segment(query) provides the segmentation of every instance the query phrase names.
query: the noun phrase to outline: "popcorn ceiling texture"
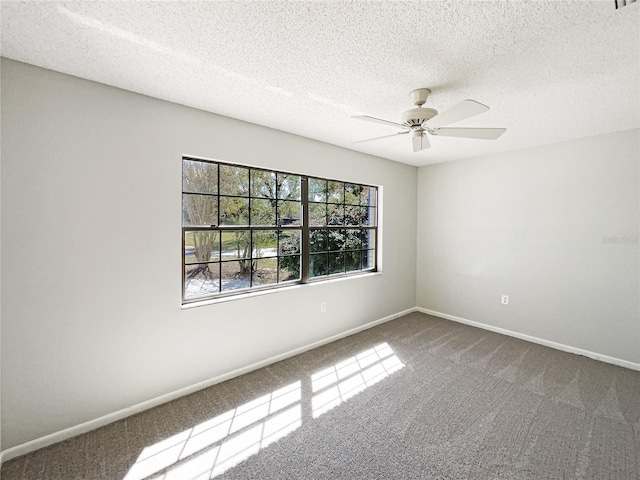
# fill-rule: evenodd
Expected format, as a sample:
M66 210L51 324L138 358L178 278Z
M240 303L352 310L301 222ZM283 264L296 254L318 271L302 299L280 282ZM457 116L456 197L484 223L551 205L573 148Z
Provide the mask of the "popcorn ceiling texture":
M639 79L640 75L640 3L616 10L612 1L552 1L288 2L2 2L1 51L2 56L129 90L410 164L419 165L484 155L640 127ZM490 106L491 111L455 126L507 127L507 133L497 141L430 137L432 148L414 155L410 140L406 135L358 145L353 141L394 133L392 128L351 119L352 115L367 114L398 122L403 111L410 108L409 91L426 86L433 91L425 106L442 111L469 97Z

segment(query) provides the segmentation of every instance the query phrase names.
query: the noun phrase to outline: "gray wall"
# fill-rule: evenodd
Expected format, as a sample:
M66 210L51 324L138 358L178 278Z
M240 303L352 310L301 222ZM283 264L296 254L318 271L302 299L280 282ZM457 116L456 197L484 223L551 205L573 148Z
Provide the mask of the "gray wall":
M415 306L426 308L634 362L640 362L639 249L639 134L636 130L495 156L415 168L3 59L2 72L1 290L2 448L6 449L199 382ZM381 185L384 193L383 274L304 287L187 310L180 309L180 201L182 153L230 161ZM499 304L502 293L511 295L508 308ZM319 302L328 301L328 313L320 314Z
M640 131L632 130L516 152L419 168L418 191L417 303L420 307L632 362L640 362L640 272L638 239L640 218L639 177ZM500 305L501 294L510 294L510 306Z
M415 306L415 268L416 168L143 96L4 59L2 63L2 427L4 449L55 432L297 348ZM260 296L190 309L181 310L181 154L189 154L383 186L384 201L383 274L301 287ZM328 313L320 314L319 302L328 301Z

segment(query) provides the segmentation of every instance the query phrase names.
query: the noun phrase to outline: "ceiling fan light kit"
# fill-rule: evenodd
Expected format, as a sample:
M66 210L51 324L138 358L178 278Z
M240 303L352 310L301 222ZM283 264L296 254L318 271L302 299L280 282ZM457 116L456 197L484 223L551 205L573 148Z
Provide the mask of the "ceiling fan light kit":
M422 108L431 92L427 87L414 90L410 94L410 99L416 107L403 112L401 116L401 123L394 122L369 116L354 116L353 118L379 123L398 128L403 130L395 134L354 142L359 143L408 133L412 134L413 151L417 152L431 147L426 135L443 136L491 140L499 138L507 129L501 128L440 128L461 121L489 110L487 106L473 100L465 100L451 108L440 113L433 108Z

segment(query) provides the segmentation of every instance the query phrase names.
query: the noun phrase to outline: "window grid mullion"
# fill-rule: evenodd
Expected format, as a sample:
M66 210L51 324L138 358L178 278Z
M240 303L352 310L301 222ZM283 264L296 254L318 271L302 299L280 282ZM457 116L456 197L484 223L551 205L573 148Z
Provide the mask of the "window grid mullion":
M279 203L278 199L279 195L279 187L280 173L276 171L276 181L274 194L275 198L275 224L277 225L280 223L279 218Z
M218 294L222 293L222 233L223 232L219 231L218 236L218 262L217 266L218 274ZM221 223L221 209L220 194L221 190L220 169L220 164L216 164L217 174L217 195L218 193L217 202L217 225L219 226Z
M310 257L309 252L310 254L309 206L308 191L308 177L302 177L301 182L302 220L301 218L302 230L302 234L300 249L301 247L301 283L308 283L309 279Z
M249 261L249 288L253 288L253 277L254 271L253 264L254 266L253 251L253 230L248 230L249 242L249 255L248 253ZM248 223L250 227L253 221L252 210L251 185L251 177L252 169L248 169L248 180L249 180L247 193L248 197ZM256 262L256 268L257 266L257 260Z
M197 192L181 192L185 194L203 197L216 196L217 212L217 225L190 225L182 227L182 292L183 304L205 300L212 296L227 296L244 293L248 290L257 290L278 288L282 280L280 270L281 250L282 242L281 233L299 231L301 235L298 246L300 253L287 256L299 259L300 276L297 283L306 283L325 280L329 277L352 275L368 271L375 271L377 267L378 240L377 203L378 188L360 184L349 184L355 192L364 188L368 189L366 203L360 192L356 203L347 199L347 182L313 177L316 185L324 187L324 195L325 225L311 226L310 221L309 176L281 172L265 169L256 169L275 174L275 225L254 225L255 201L264 197L255 197L252 192L252 182L255 168L183 156L183 160L198 161L216 165L217 179L217 193ZM241 261L249 261L248 276L248 287L222 292L223 233L232 231L244 232L249 236L245 243L249 248L248 258L237 259L239 266ZM258 259L254 257L254 232L275 231L275 254L268 257L275 260L275 282L264 286L254 284L254 264ZM186 272L186 265L207 264L216 263L218 267L218 277L217 294L187 299ZM218 242L218 257L215 262L208 261L187 263L185 253L187 232L217 232ZM300 214L299 225L291 225L283 226L280 217L281 182L286 175L300 177ZM340 250L330 250L328 242L324 252L318 252L325 258L324 273L317 277L311 277L311 252L310 245L312 232L325 230L328 234L332 231L343 231L343 235L337 241L343 244ZM246 170L248 177L248 191L246 195L221 195L221 164ZM248 217L248 225L220 225L223 215L221 197L247 199ZM341 255L342 261L338 273L329 273L338 267L337 263L332 266L328 263L330 253ZM360 237L359 248L347 247L347 231L352 236L357 229L356 234ZM328 186L331 181L334 193L338 185L342 192L341 199L330 198ZM329 225L330 204L334 213L340 216L341 220L338 225ZM347 206L350 206L350 212L360 217L359 224L352 225L347 219ZM373 249L370 241L365 248L363 244L365 235L370 235L373 230ZM360 252L359 261L353 271L353 254ZM232 207L230 203L225 212L232 216ZM365 216L361 211L351 207L366 208ZM371 264L369 268L362 270L365 264ZM348 266L347 262L347 254L351 254ZM368 219L366 226L363 219ZM375 218L369 217L372 212ZM366 257L372 258L367 262Z
M276 284L280 284L280 234L281 230L277 230L276 233Z

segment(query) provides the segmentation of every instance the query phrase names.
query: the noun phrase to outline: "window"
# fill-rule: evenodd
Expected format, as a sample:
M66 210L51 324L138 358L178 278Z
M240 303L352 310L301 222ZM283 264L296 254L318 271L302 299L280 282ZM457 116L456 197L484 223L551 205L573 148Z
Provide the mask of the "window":
M183 269L183 303L299 283L306 283L376 270L377 207L377 187L187 157L183 160L182 215Z

